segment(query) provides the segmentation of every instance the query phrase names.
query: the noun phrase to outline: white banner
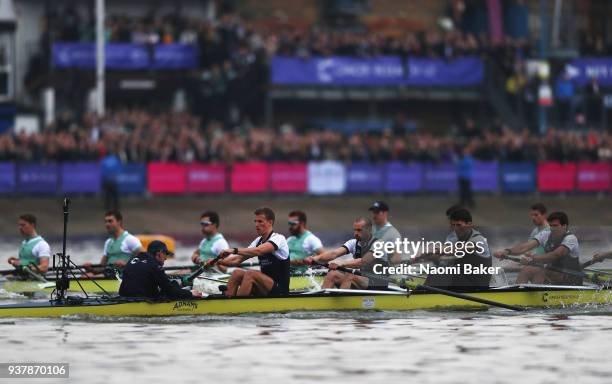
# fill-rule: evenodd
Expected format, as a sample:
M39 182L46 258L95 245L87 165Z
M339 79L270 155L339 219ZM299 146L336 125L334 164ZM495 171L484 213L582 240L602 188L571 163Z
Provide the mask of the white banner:
M324 161L320 162L312 162L308 163L308 192L312 194L324 195L325 194L343 194L346 190L346 168L341 162L335 161Z

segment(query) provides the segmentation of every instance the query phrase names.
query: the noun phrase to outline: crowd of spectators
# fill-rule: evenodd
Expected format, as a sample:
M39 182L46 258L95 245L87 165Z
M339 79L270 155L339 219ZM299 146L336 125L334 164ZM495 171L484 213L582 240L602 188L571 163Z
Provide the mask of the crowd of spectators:
M0 161L94 161L113 151L125 162L169 161L186 163L223 161L228 163L259 160L268 161L299 161L332 159L344 161L368 161L375 162L395 160L406 161L437 162L453 161L466 147L477 160L524 161L550 160L561 161L585 161L612 160L612 137L609 133L592 131L581 133L551 130L542 138L526 131L516 132L506 128L482 128L471 119L449 130L447 135L437 136L428 133L395 131L390 127L381 132L344 134L338 132L319 130L299 130L285 123L277 130L260 127L244 127L228 130L218 123L203 124L201 118L183 113L163 113L155 115L141 110L121 110L108 114L102 121L88 115L81 121L76 121L67 115L60 116L55 124L41 133L27 134L18 130L13 134L0 135Z

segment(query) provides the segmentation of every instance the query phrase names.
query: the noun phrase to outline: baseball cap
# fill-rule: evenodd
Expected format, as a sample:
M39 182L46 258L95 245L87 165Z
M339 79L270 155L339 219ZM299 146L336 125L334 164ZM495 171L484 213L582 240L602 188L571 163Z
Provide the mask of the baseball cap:
M368 210L371 211L389 211L389 206L383 201L375 201L369 208Z
M158 240L154 240L148 245L147 249L147 253L154 255L158 252L162 251L166 253L169 256L173 256L174 254L168 250L166 244L163 242Z

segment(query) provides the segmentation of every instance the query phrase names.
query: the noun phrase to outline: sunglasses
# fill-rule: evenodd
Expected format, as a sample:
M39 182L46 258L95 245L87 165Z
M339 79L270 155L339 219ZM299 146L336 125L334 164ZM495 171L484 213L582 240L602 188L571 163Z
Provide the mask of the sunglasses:
M288 221L288 225L291 226L295 225L299 225L301 223L298 221Z
M212 225L213 223L209 221L201 221L200 224L205 227L206 226Z

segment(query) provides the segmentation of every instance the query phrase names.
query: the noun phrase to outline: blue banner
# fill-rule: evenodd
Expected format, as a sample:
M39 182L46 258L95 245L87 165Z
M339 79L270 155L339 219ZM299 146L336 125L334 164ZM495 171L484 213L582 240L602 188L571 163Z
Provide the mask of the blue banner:
M14 163L0 163L0 193L11 193L15 191L16 183L16 168Z
M612 86L612 57L608 58L582 58L576 59L566 64L565 71L571 80L583 86L589 83L592 78L596 78L601 86Z
M93 163L83 162L81 163L66 163L61 166L62 181L61 186L62 192L69 193L99 193L101 189L101 180L100 167L98 163Z
M21 164L20 163L17 180L18 191L23 193L38 194L45 194L49 195L57 192L59 173L59 167L55 164Z
M458 190L458 174L456 165L452 163L443 163L439 164L425 164L425 178L424 176L425 188L427 191L444 192L454 192Z
M105 59L106 67L110 69L133 70L153 68L162 69L186 69L198 67L197 52L194 46L182 44L157 45L153 47L138 44L110 43L105 46ZM54 43L53 48L53 63L56 68L70 68L93 69L96 63L96 52L94 43Z
M405 85L422 86L473 86L482 83L484 76L484 65L481 59L474 57L464 57L448 61L440 59L414 58L409 59L409 75L407 81L404 82Z
M499 166L497 162L486 162L476 161L474 165L474 170L473 174L472 187L474 191L497 192L499 188L498 184L499 172Z
M400 162L391 162L386 165L386 176L385 191L391 193L414 192L420 192L423 188L423 165L419 163L412 163L408 164Z
M404 62L398 57L384 56L383 57L360 59L362 58L337 57L304 59L285 57L274 57L272 61L272 83L276 85L319 85L348 86L352 85L387 86L409 85L416 86L464 86L477 85L482 82L484 70L482 59L469 57L448 61L437 59L412 58Z
M142 194L146 192L146 181L147 168L146 164L133 163L129 164L123 164L121 172L117 177L118 187L120 194Z
M368 163L353 163L347 167L347 192L380 192L384 185L384 168L380 165Z
M536 175L535 164L525 162L523 163L503 163L500 168L501 172L501 178L502 188L504 192L531 192L535 191L536 185Z
M198 57L196 48L192 45L182 44L168 44L164 45L159 45L155 47L154 57L155 61L153 66L158 69L188 69L197 67L198 63Z

